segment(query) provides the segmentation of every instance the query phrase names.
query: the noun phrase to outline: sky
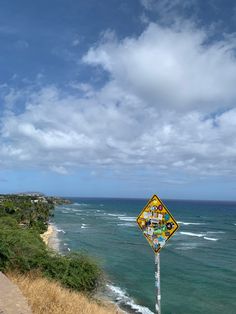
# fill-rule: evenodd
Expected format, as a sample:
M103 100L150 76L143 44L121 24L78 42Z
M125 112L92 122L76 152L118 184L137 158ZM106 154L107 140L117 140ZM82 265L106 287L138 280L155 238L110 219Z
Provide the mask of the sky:
M0 193L15 193L27 191L39 191L51 195L105 197L134 197L147 198L156 192L161 198L183 199L236 200L236 3L232 0L70 0L11 1L0 0L0 149Z

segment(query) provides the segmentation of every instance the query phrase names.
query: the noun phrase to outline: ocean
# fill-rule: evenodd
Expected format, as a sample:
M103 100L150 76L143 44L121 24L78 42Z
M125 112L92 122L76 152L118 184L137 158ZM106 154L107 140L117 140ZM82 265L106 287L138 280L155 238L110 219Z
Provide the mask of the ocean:
M194 201L170 200L164 200L164 203L174 217L179 223L180 228L161 251L160 255L161 263L161 272L162 314L236 314L236 202ZM60 247L60 252L75 251L82 251L87 253L98 261L107 275L108 281L106 294L128 313L138 313L149 314L155 312L155 302L154 253L134 220L148 201L143 199L69 198L74 204L57 206L52 222L57 228Z

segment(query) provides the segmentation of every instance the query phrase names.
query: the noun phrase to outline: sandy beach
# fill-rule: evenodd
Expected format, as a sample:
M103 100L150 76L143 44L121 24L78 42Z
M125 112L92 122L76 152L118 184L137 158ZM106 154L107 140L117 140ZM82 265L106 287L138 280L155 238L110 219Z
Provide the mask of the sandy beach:
M53 233L54 229L52 225L48 225L48 227L47 231L40 235L43 240L47 246L49 244L49 240Z
M48 227L47 231L45 233L41 234L41 237L42 239L48 247L57 251L59 251L59 247L58 232L56 228L53 224L49 224Z

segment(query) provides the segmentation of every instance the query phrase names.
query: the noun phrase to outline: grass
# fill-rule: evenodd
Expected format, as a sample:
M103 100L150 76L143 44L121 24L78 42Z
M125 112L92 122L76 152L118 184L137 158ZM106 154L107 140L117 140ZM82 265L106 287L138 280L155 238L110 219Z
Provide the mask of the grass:
M24 274L8 273L8 277L19 287L31 307L33 314L43 314L47 313L54 314L77 314L75 313L84 314L122 314L114 305L99 302L99 303L94 300L89 298L81 293L78 293L62 287L58 282L50 280L39 275L39 273L31 272L32 273Z

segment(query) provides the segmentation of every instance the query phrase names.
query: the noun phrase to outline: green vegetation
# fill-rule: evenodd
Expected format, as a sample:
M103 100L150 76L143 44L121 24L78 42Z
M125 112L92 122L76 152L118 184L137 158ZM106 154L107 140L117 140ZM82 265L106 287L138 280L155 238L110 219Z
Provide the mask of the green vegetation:
M57 280L66 287L74 290L90 292L94 291L101 280L101 272L98 266L88 257L78 253L74 253L63 256L48 249L40 236L47 228L48 219L52 214L53 204L48 202L46 198L40 200L27 196L11 196L0 196L0 270L4 272L11 271L16 271L22 273L34 270L38 270L46 277Z
M40 198L27 196L9 195L0 195L0 217L7 216L13 217L19 223L28 228L33 228L37 230L41 233L47 230L47 224L50 216L52 216L54 207L53 203L48 201L45 197L38 197Z

